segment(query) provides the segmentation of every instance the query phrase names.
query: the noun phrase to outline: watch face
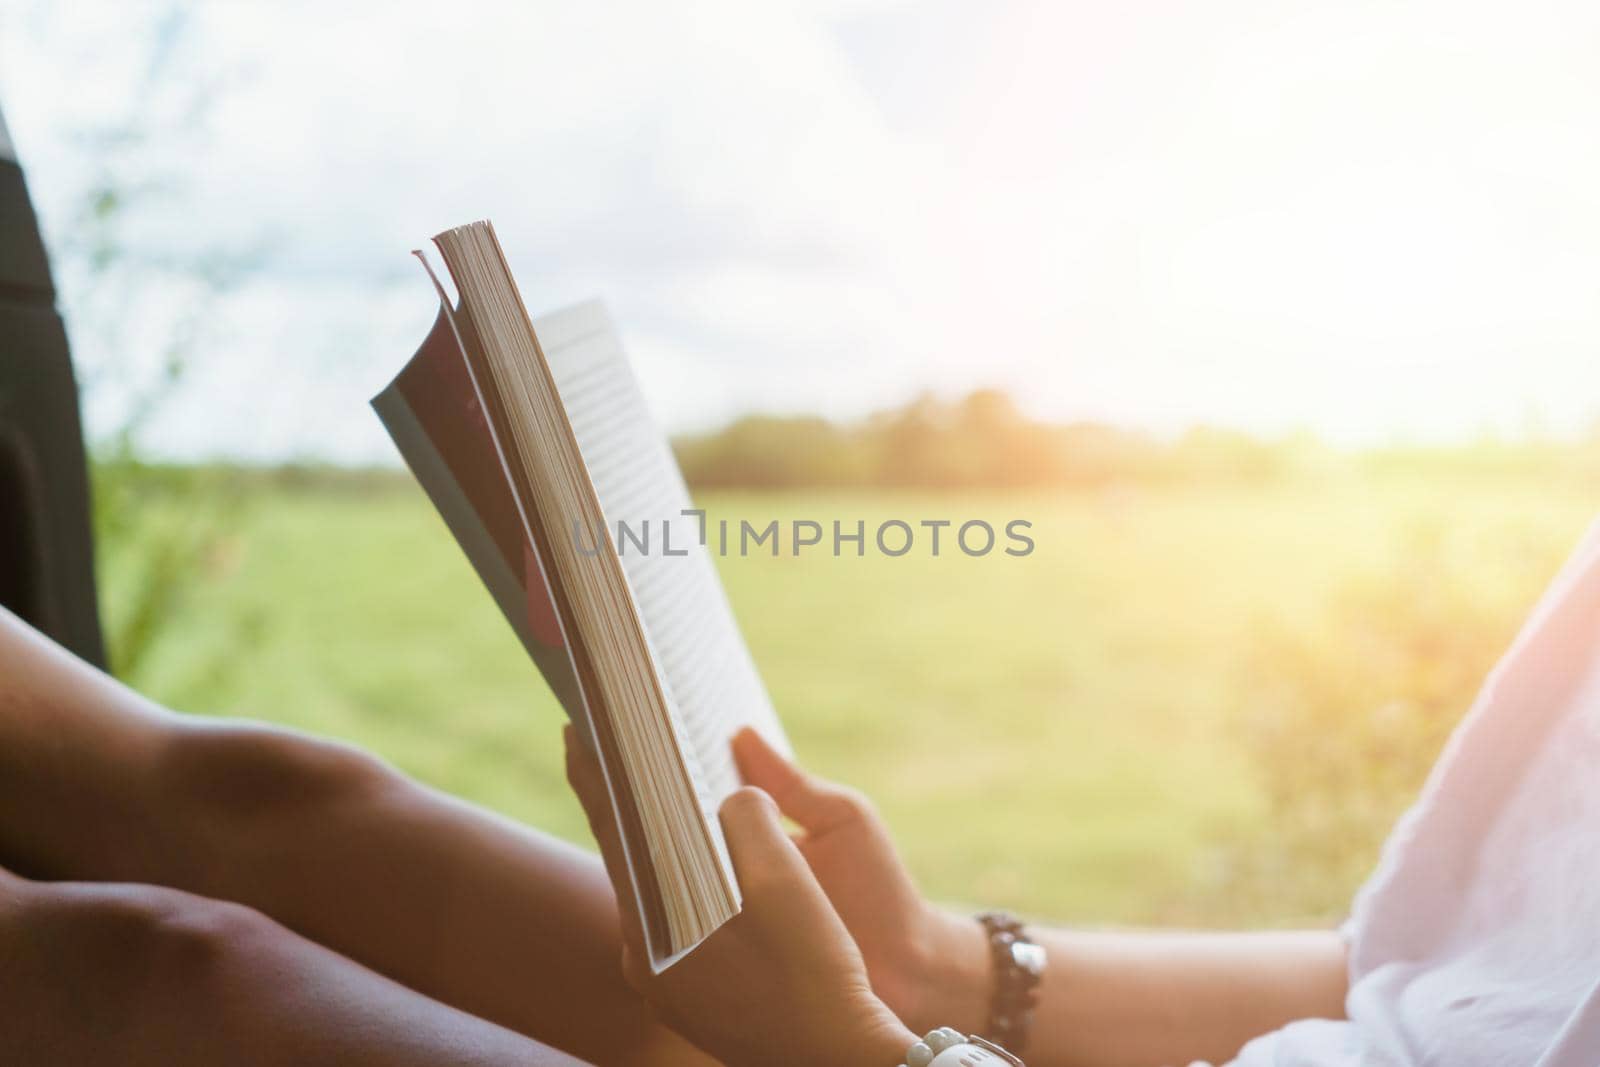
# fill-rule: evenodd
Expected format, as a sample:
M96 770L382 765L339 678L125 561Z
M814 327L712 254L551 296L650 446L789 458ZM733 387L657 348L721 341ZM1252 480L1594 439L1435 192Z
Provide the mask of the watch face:
M1012 944L1010 950L1013 963L1022 971L1035 977L1042 976L1046 962L1046 954L1042 946L1033 943L1020 941Z

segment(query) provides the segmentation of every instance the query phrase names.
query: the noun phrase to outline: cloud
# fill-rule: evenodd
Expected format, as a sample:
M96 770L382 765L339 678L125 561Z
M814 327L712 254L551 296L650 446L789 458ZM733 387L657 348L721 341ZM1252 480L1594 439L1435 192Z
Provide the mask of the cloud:
M1265 429L1303 423L1352 439L1398 431L1456 435L1536 406L1571 424L1594 410L1587 370L1599 337L1600 215L1589 194L1599 178L1600 77L1587 57L1596 17L1579 3L1530 6L1353 4L1297 9L1235 0L1215 5L708 4L233 4L196 6L158 78L147 75L163 7L27 4L7 14L0 59L6 111L51 236L64 244L76 199L102 162L73 133L138 99L159 115L162 136L120 164L170 179L174 195L144 204L127 233L143 254L169 261L266 240L261 267L207 309L190 381L155 429L153 443L174 453L384 459L392 454L363 403L411 349L432 315L430 291L405 252L447 224L493 217L531 306L545 310L596 294L608 299L662 420L674 428L706 425L751 408L855 414L922 389L1002 383L1045 414L1113 416L1160 427L1213 418ZM88 365L149 358L119 350L102 301L63 278L75 345ZM127 337L148 348L188 291L152 272L141 300L153 318ZM115 396L90 410L101 426L117 419ZM200 127L181 121L198 94Z

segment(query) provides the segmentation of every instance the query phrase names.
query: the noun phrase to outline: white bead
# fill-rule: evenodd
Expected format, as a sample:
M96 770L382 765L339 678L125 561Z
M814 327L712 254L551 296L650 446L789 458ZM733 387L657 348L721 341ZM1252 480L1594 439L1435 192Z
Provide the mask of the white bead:
M928 1067L934 1056L934 1050L924 1043L919 1041L908 1048L906 1067Z
M962 1044L967 1041L967 1037L954 1029L949 1027L940 1027L939 1031L947 1035L951 1041L951 1045Z
M989 1053L969 1043L964 1042L947 1049L936 1056L929 1067L991 1067L1002 1067L1001 1062Z
M943 1052L954 1045L961 1043L962 1039L951 1031L941 1028L929 1032L923 1039L925 1044L935 1053Z

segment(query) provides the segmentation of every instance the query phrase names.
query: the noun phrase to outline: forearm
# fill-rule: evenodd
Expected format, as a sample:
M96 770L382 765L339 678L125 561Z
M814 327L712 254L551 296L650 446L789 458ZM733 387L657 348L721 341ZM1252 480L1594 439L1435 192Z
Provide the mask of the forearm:
M1030 928L1030 934L1045 947L1050 961L1040 988L1027 1057L1030 1067L1147 1067L1203 1060L1226 1063L1247 1040L1304 1017L1343 1018L1347 976L1344 944L1332 931L1239 933L1107 932ZM983 1030L994 976L980 929L966 916L941 916L946 952L932 969L926 1012L939 1014L958 1029Z

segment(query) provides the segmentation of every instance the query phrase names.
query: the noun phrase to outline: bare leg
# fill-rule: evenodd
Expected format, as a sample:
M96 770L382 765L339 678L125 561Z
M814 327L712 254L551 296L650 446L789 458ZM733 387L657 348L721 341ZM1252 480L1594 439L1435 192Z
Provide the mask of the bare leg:
M249 909L148 886L28 882L0 869L0 1008L7 1061L49 1067L97 1063L185 1067L225 1063L243 1067L283 1063L397 1067L489 1067L574 1065L578 1062L499 1026L434 1001L291 933Z
M655 1022L619 973L620 937L613 894L597 858L418 785L357 750L275 729L186 718L161 709L88 667L0 610L0 858L37 878L150 883L248 905L302 935L444 1003L602 1064L705 1063L702 1056Z

